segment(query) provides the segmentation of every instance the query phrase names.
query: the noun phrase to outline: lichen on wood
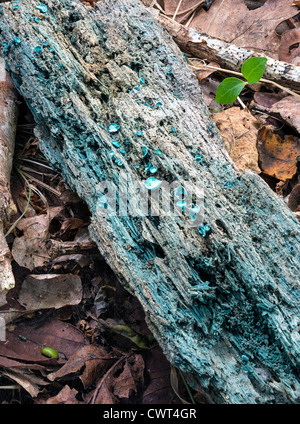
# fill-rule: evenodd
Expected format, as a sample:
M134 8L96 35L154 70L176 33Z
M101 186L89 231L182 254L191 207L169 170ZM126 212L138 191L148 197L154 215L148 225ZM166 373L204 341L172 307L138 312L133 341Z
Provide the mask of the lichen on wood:
M46 14L35 7L40 3L24 0L14 10L11 3L1 5L0 40L10 44L4 56L7 68L34 115L40 147L52 165L61 172L67 182L87 203L92 214L91 235L103 256L126 288L138 297L145 311L148 324L170 361L188 374L190 383L199 385L216 403L298 403L300 398L300 387L296 372L299 354L299 224L281 199L274 194L260 177L250 171L240 174L228 155L206 107L196 78L186 65L185 59L165 29L158 24L144 6L136 0L104 0L96 4L95 10L86 7L78 0L45 0ZM105 197L105 186L128 189L128 199L138 199L146 179L151 177L186 188L187 192L201 196L204 188L204 210L198 226L192 225L189 215L168 216L110 213ZM142 181L139 193L126 185L125 177L130 182ZM150 203L154 211L159 209L159 202L154 195ZM124 206L117 195L116 201L119 212ZM158 170L150 174L149 162ZM21 42L13 43L16 36Z

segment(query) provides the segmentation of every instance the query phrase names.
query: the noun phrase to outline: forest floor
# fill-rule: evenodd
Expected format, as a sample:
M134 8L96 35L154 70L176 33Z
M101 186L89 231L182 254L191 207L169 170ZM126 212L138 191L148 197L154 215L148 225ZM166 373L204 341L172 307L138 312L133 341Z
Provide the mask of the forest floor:
M9 350L5 342L0 342L0 403L50 403L159 404L206 403L202 394L187 387L184 376L169 363L148 329L142 308L136 298L123 289L89 237L88 229L90 214L86 204L71 191L60 175L51 169L39 149L39 143L34 134L34 120L23 99L20 99L19 119L17 129L14 167L11 179L11 192L18 211L7 225L7 241L12 253L12 264L16 285L7 295L7 304L0 308L0 315L7 323L6 336L10 343ZM225 76L217 63L191 58L186 62L197 75L207 105L222 135L227 150L241 172L248 167L258 173L285 202L300 220L299 136L300 130L300 106L299 93L289 93L275 86L257 83L246 86L236 101L226 105L217 104L215 99L218 86ZM300 16L298 8L300 1L252 0L218 0L212 1L180 0L144 1L145 6L153 7L187 28L193 27L214 37L295 65L300 65ZM52 350L58 352L58 358L46 356ZM243 16L244 29L239 25ZM42 351L45 346L52 349Z

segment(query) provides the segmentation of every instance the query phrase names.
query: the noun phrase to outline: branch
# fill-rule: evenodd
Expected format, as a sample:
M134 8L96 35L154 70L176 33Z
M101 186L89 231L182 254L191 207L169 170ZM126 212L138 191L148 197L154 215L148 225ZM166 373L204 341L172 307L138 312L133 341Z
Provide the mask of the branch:
M11 79L5 70L4 61L0 57L0 306L6 303L6 295L7 291L14 287L14 278L11 267L11 255L3 232L5 225L13 214L17 212L10 191L10 177L13 159L17 117L16 93Z

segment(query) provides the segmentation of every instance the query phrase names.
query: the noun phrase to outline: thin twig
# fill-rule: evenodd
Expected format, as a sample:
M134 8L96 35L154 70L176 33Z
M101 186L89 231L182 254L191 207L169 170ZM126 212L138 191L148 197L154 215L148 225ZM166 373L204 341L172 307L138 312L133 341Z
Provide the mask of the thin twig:
M28 186L29 190L28 196L28 200L26 205L24 211L16 221L14 222L6 233L5 236L6 237L11 233L18 223L23 217L26 213L28 209L30 203L31 195L31 190L32 190L31 186L28 181L23 174L18 168L17 170L22 177L25 181Z
M195 15L196 11L195 9L194 11L189 19L185 25L185 28L189 28L189 26L193 19Z
M196 403L190 389L184 376L181 370L179 368L178 370L180 375L183 382L188 393L191 400L192 404L196 404Z
M155 0L153 1L152 2L150 6L150 8L154 6L156 6L164 15L165 13L164 9L159 5L159 3Z
M6 386L0 386L0 390L12 390L17 389L21 386L15 385L8 385Z
M22 158L21 160L22 162L24 161L35 164L39 166L41 166L48 169L52 170L54 169L49 166L38 161L31 160L26 158Z
M237 99L240 104L241 105L243 109L244 109L248 108L246 106L239 96L238 95Z
M296 97L300 98L300 95L284 87L277 83L270 80L265 79L261 78L259 82L260 83L267 83L272 84L278 88L285 91L290 94Z
M29 174L23 170L23 174L29 179L30 179L47 190L53 193L58 196L62 195L61 194L58 190L55 189L43 182ZM34 170L33 172L35 172Z
M180 0L178 3L177 7L173 16L172 18L174 21L176 17L179 9L181 5L183 0Z
M221 8L225 0L222 0L222 1L218 9L217 10L209 23L209 24L206 30L206 34L208 34L208 32L215 19Z
M177 13L177 15L182 15L191 11L192 11L196 10L199 6L205 2L205 0L201 0L200 2L195 5L189 8L184 10ZM167 16L171 16L173 15L167 14L165 15Z

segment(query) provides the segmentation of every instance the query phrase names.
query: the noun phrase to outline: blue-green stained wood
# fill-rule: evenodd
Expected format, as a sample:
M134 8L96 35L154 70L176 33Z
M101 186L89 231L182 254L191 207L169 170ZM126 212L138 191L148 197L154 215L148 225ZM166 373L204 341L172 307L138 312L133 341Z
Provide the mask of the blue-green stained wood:
M240 175L228 156L217 130L208 131L213 125L194 74L187 69L177 47L138 0L105 0L98 2L95 10L86 7L78 0L45 0L47 15L38 11L31 0L23 0L16 11L9 2L0 5L0 39L7 68L34 115L37 124L36 131L42 150L52 165L61 172L69 185L87 202L92 214L91 234L102 254L126 288L137 296L144 308L149 326L172 363L188 373L189 382L200 386L216 403L299 403L300 387L296 372L299 362L299 224L281 199L277 197L259 177L250 171ZM205 215L197 227L192 227L188 214L171 217L155 216L151 217L109 215L112 205L104 197L103 182L110 182L116 189L122 182L121 171L134 181L148 178L142 172L149 161L159 169L155 175L161 181L175 182L174 188L183 184L188 194L201 182L204 192ZM116 140L127 152L112 151L112 140ZM36 13L41 14L39 22L32 20ZM22 41L16 47L13 42L16 37ZM117 197L118 206L123 207L122 199ZM136 134L143 127L142 137ZM187 204L194 202L187 197Z

